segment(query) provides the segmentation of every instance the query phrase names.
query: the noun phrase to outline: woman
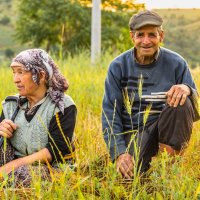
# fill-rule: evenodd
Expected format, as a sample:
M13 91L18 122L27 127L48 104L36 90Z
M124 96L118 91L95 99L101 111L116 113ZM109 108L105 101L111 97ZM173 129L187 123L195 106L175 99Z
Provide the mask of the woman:
M70 155L74 150L71 144L74 130L77 110L73 101L69 96L64 94L64 93L68 88L67 80L62 76L51 57L42 49L31 49L20 52L12 61L11 66L13 73L14 83L19 93L17 96L10 96L6 98L2 105L3 108L0 120L0 132L1 140L4 138L8 138L8 142L6 150L5 152L2 144L0 154L0 173L5 173L11 176L13 169L15 174L14 183L16 185L21 184L26 187L30 184L31 178L29 171L29 166L35 162L48 163L54 166L59 162L65 162L65 155ZM48 177L48 169L46 165L43 165L43 169Z

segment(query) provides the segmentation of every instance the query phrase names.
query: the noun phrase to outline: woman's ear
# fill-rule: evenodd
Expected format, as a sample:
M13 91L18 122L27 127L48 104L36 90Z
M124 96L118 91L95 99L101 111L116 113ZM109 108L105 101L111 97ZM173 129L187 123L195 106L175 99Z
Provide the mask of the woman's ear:
M40 71L39 76L40 80L40 84L45 83L46 85L46 73L44 71Z

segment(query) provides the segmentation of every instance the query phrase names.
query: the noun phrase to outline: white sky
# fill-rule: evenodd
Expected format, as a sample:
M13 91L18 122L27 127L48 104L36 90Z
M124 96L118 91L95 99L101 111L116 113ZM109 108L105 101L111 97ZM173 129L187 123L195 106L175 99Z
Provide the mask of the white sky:
M146 8L148 9L159 8L200 8L200 0L136 0L136 3L144 3L146 4Z

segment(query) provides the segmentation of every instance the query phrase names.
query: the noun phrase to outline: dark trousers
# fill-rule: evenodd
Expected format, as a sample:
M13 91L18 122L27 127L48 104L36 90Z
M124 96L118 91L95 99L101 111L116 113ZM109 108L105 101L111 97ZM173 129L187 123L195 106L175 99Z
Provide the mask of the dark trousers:
M138 157L138 164L141 165L141 172L144 172L149 169L151 158L156 155L159 149L159 143L165 144L171 146L175 150L179 151L183 149L188 142L190 138L192 132L192 128L194 119L194 111L190 100L188 98L183 106L179 106L175 108L167 105L163 110L156 121L150 125L137 132L135 136L134 140L131 141L131 135L125 135L125 139L127 147L131 147L128 150L130 154L134 156L135 158ZM137 151L138 155L135 153Z

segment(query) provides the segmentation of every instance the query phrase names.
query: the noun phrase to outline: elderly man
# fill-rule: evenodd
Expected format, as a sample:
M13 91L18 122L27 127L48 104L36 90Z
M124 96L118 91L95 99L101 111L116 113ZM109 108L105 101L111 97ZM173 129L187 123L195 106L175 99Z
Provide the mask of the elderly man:
M112 161L116 162L117 169L124 177L130 179L133 175L134 164L142 172L146 171L150 165L151 158L156 155L158 151L166 151L171 155L180 153L189 141L191 135L193 122L198 116L196 106L196 102L198 95L195 85L185 60L178 54L170 50L159 46L163 42L164 34L162 27L162 19L157 13L148 10L140 12L132 17L129 22L130 34L134 47L120 55L112 61L109 67L105 83L105 92L103 100L103 107L102 122L104 137L108 147Z

